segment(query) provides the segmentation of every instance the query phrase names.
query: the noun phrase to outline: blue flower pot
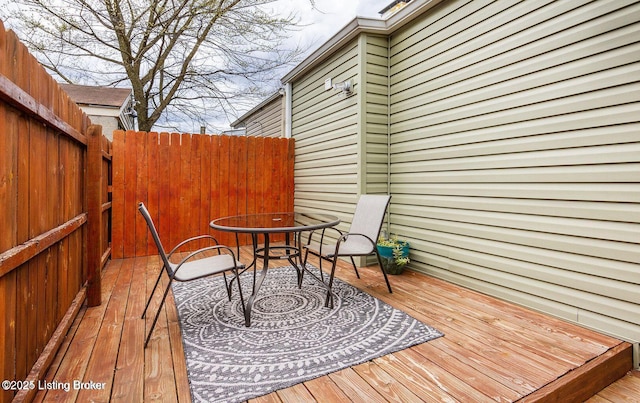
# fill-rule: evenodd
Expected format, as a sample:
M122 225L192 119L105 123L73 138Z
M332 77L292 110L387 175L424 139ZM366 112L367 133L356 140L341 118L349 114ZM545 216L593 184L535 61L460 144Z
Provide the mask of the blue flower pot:
M399 265L395 262L395 259L393 254L394 248L389 246L385 246L377 245L377 249L382 261L383 268L387 274L400 274L403 272L405 264ZM406 241L403 245L402 250L401 257L408 257L410 248L408 243Z

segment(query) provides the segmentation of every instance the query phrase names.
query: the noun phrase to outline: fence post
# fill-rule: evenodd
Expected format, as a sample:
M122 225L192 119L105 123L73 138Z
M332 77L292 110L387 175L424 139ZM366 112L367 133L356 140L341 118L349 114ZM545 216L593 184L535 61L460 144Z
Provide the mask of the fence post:
M89 125L87 132L87 254L88 274L87 301L89 307L101 305L101 257L102 253L101 248L102 224L102 208L101 184L103 179L102 174L102 152L101 147L102 125Z

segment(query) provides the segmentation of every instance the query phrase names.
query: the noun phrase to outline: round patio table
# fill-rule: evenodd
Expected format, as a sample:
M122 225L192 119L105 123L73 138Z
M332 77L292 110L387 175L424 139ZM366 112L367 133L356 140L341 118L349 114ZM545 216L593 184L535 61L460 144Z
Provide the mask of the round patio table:
M289 212L273 213L251 214L225 217L216 219L210 222L210 227L217 230L236 233L247 233L251 235L253 248L253 261L248 267L254 266L253 290L244 310L245 320L245 326L249 327L252 307L267 273L270 259L287 259L296 270L298 274L298 286L301 287L301 280L305 269L301 264L300 260L302 247L300 233L336 226L340 223L339 219L332 215L317 213ZM270 234L285 233L286 241L284 245L270 246ZM262 267L256 280L257 259L262 259ZM265 239L262 248L258 243L258 237L261 233ZM294 241L291 245L290 234L294 234Z

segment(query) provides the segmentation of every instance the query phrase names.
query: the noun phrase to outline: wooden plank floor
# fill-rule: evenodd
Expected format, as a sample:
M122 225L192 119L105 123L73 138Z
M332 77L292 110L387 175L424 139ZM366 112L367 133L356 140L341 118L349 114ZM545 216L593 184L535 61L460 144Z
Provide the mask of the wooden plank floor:
M554 401L585 401L584 391L590 384L600 390L619 378L623 378L591 398L590 402L640 401L640 377L637 371L627 372L631 365L630 345L615 339L418 273L408 272L390 278L395 293L388 294L377 265L361 269L361 281L356 278L350 266L340 265L339 277L444 332L445 337L255 399L251 402L304 402L463 401L471 402ZM36 395L36 402L63 401L67 402L104 401L140 402L145 401L189 402L190 398L186 367L175 306L171 294L147 350L143 349L144 333L149 321L140 319L146 296L153 284L158 268L158 256L110 261L103 274L102 306L81 310L47 374L47 380L52 386ZM73 388L73 381L92 382L100 389L78 390ZM243 251L242 261L247 261L248 255ZM71 384L70 391L63 388L67 382Z

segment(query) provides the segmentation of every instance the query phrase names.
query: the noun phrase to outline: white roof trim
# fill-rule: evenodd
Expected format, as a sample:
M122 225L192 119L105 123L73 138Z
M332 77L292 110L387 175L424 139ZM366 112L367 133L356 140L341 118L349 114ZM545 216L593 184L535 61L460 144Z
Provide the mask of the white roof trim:
M292 81L313 67L319 64L331 55L334 51L342 46L362 33L375 33L384 35L388 35L416 18L439 3L444 0L414 0L409 3L403 8L386 20L372 18L356 17L309 56L283 77L280 81L284 84Z

